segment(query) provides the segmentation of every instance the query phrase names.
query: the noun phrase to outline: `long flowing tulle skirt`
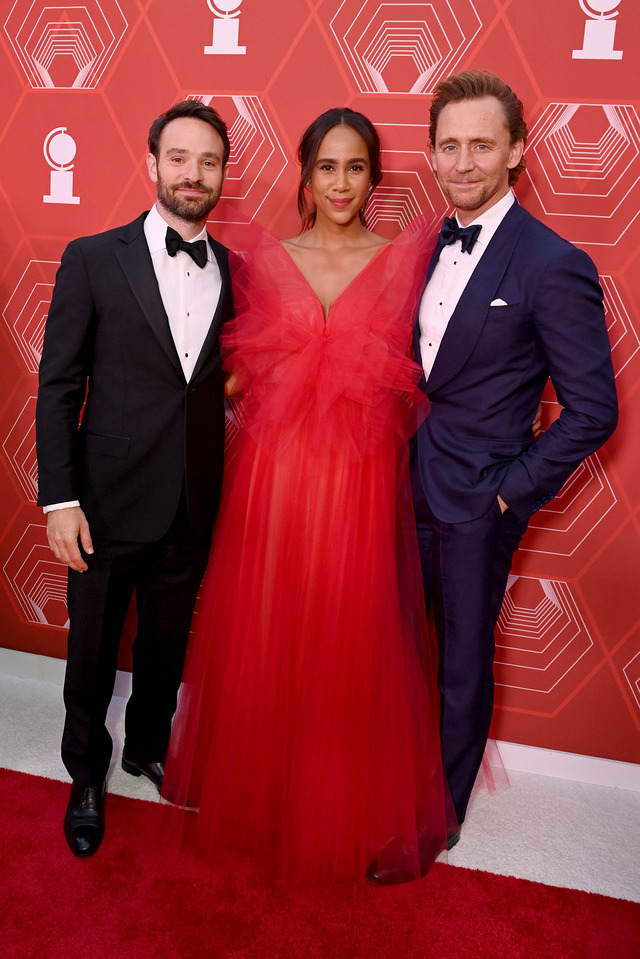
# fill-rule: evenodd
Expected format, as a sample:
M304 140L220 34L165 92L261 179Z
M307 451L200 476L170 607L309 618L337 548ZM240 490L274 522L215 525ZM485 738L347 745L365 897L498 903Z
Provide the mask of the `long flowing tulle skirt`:
M431 649L428 642L408 480L406 443L390 431L364 460L355 459L338 446L324 450L316 428L306 424L277 456L264 452L248 432L241 430L229 468L210 563L201 594L165 774L164 795L182 806L197 807L198 813L185 813L185 824L193 842L210 858L249 853L292 879L362 878L369 862L384 851L412 874L419 875L418 839L428 836L434 855L447 844L438 726L439 714Z

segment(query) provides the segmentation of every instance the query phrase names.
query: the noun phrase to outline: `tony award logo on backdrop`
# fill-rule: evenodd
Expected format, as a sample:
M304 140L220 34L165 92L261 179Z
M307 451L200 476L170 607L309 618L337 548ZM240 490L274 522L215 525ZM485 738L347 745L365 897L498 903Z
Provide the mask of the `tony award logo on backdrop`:
M74 140L66 131L66 126L53 129L46 137L43 146L43 152L46 160L51 168L50 177L50 194L43 196L43 203L68 204L80 204L80 198L73 195L73 160L76 153L76 144Z
M614 19L618 14L616 9L621 0L579 0L580 6L589 19L585 23L583 46L582 50L574 50L572 58L576 59L613 60L620 60L624 53L620 50L614 50L614 41L616 24Z
M238 55L246 53L246 47L238 45L239 31L239 23L241 0L207 0L207 5L214 16L212 41L210 45L204 47L204 54Z

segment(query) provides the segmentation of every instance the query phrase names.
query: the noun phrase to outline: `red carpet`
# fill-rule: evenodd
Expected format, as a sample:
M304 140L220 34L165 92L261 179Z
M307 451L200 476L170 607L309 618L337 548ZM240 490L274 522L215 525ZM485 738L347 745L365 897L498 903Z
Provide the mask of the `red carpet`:
M2 852L0 899L0 956L4 959L252 959L511 959L636 959L640 954L640 904L466 869L437 864L425 880L400 887L379 889L365 882L355 887L319 887L287 890L259 878L247 863L235 870L213 868L188 855L172 861L159 842L167 816L167 807L111 795L106 796L107 834L96 856L80 861L69 853L61 830L68 785L0 769L0 848Z

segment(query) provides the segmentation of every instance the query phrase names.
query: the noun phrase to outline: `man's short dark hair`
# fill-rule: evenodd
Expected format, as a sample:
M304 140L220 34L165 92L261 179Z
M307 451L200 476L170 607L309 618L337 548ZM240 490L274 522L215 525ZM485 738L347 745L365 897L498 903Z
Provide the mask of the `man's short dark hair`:
M226 125L216 110L198 100L185 100L174 105L154 121L150 129L148 139L149 152L155 157L156 162L159 158L159 143L162 132L168 123L176 119L185 117L197 119L209 124L221 137L223 144L223 167L229 162L230 144Z
M430 120L429 133L431 145L435 148L437 123L441 112L449 103L464 100L479 99L485 97L495 97L502 105L505 117L505 125L509 131L511 144L521 140L526 144L528 132L523 116L523 106L521 102L505 81L490 72L477 70L460 72L440 82L436 87L430 110ZM523 156L518 165L509 172L509 185L515 184L520 174L526 168L526 162Z

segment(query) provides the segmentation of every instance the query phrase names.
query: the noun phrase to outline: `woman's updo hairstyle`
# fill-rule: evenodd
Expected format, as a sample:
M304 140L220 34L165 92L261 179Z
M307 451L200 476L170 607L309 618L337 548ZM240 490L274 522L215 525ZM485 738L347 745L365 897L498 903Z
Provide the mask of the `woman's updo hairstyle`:
M308 203L306 191L307 184L311 177L321 143L325 135L335 126L346 125L350 127L362 137L367 147L371 173L370 187L365 203L359 213L361 222L366 225L364 213L369 199L375 189L382 180L380 140L376 129L369 119L362 114L347 108L332 108L321 115L312 122L302 136L297 154L301 169L297 200L297 205L301 220L303 233L315 224L316 212Z

